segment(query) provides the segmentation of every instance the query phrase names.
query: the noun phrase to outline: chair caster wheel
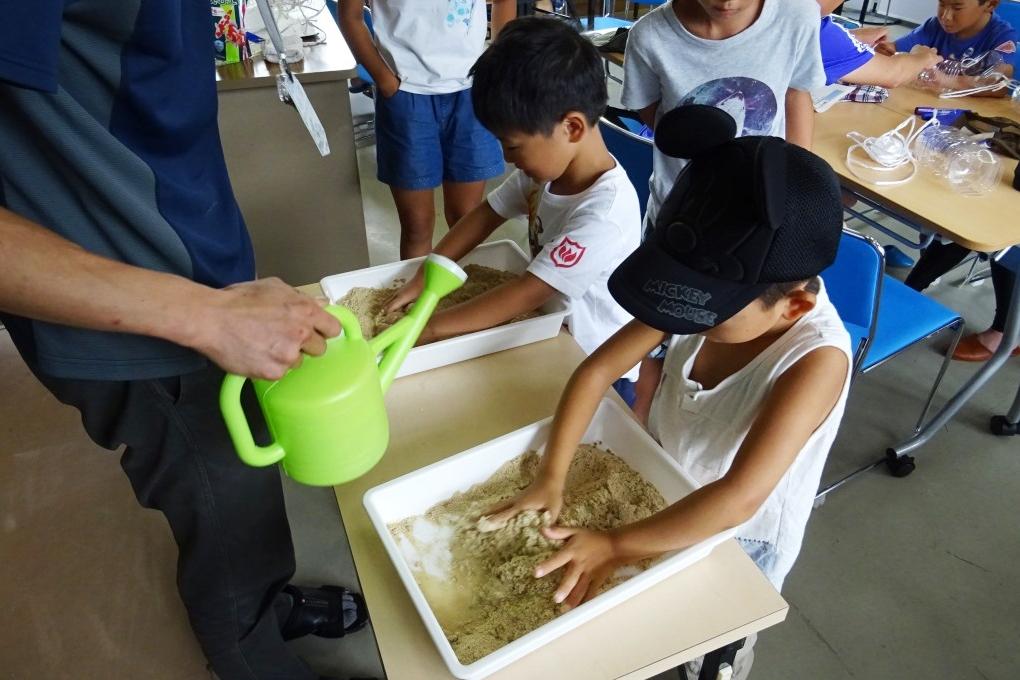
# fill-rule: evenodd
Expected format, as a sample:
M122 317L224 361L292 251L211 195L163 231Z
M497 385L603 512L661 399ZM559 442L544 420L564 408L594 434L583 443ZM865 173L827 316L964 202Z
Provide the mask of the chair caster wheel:
M990 429L992 433L998 436L1014 436L1018 434L1020 424L1014 423L1010 423L1005 416L997 415L990 418Z
M893 449L887 449L886 454L886 465L891 475L898 478L906 477L912 473L916 467L914 457L906 455L898 456Z

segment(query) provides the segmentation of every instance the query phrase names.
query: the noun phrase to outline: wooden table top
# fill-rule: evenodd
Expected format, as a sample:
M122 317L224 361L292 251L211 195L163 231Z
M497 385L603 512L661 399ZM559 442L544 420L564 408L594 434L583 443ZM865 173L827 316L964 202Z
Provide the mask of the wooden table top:
M1020 227L1015 219L1020 212L1020 193L1010 185L1018 161L1002 157L1004 171L998 186L988 195L973 197L958 194L943 181L922 167L911 182L895 187L876 186L862 181L849 171L845 161L847 150L852 143L845 134L853 129L867 136L877 136L899 124L919 106L939 106L945 108L967 108L983 114L1019 118L1007 100L972 97L941 101L937 96L908 88L899 88L892 91L889 99L882 105L840 102L827 111L816 115L813 151L830 163L846 186L877 202L891 207L917 225L949 237L954 241L977 251L992 252L1020 242Z
M566 380L585 355L572 337L562 331L556 338L396 380L386 397L391 429L390 447L380 463L366 475L335 490L363 593L370 608L374 630L386 672L393 680L439 680L451 677L374 529L361 501L365 492L377 485L552 415ZM727 540L703 560L491 676L495 680L531 680L554 677L558 680L640 679L649 677L784 620L789 607L734 540ZM302 291L320 296L319 286L305 286Z

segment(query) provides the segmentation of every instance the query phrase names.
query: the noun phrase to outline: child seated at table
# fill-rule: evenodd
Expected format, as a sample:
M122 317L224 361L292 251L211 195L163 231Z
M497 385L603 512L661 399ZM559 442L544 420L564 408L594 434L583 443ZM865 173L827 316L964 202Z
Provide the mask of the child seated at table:
M879 43L876 50L884 54L907 52L919 45L935 48L939 55L947 59L977 58L987 53L1002 63L992 64L996 70L1009 77L1013 76L1017 59L1017 32L1010 24L995 14L994 10L999 4L999 0L938 0L938 15L929 19L908 34L892 42L886 40ZM981 83L980 79L968 76L959 76L946 83L957 89L965 89ZM990 96L1004 96L1008 90L1003 89L996 92L986 93Z
M822 14L820 33L821 54L827 86L839 82L847 84L870 85L892 88L911 82L923 71L934 66L942 60L935 50L919 45L912 48L910 52L891 55L877 54L872 45L882 41L886 36L886 28L866 28L849 30L828 16L841 4L841 0L818 0Z
M509 23L474 66L472 98L478 119L500 140L506 160L518 169L482 203L454 225L433 251L456 260L467 254L510 218L527 216L532 262L524 274L464 303L433 315L419 342L429 342L496 326L540 307L558 293L571 300L568 328L584 351L591 352L631 319L609 294L606 284L610 274L637 246L640 240L640 205L635 191L622 167L607 150L597 125L608 100L602 59L590 43L567 24L550 18L524 17ZM421 271L392 298L387 310L394 311L413 301L421 293ZM626 399L631 400L637 361L616 387Z
M841 235L842 211L839 183L832 169L820 158L803 149L773 137L743 137L709 148L704 131L719 128L705 115L726 116L711 107L683 107L661 119L657 137L661 145L666 129L692 131L687 139L671 139L672 154L692 159L665 201L652 234L610 277L610 293L636 318L595 351L573 374L560 400L536 481L508 504L492 510L490 525L499 526L523 510L549 511L554 521L562 508L565 477L575 451L608 385L660 343L669 339L663 376L655 391L648 428L701 488L648 519L608 532L557 526L542 530L547 537L566 541L559 552L536 568L535 576L557 578L556 601L573 607L598 594L601 584L621 565L689 546L734 526L741 545L778 590L798 555L823 466L844 411L851 368L850 339L818 276L834 259ZM738 665L749 665L746 651Z

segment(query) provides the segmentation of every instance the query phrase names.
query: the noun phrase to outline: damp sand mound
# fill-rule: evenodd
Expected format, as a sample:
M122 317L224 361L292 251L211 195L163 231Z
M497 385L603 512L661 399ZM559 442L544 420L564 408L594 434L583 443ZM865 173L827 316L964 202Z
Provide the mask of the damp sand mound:
M562 612L552 598L562 576L562 568L538 580L533 575L536 565L554 555L564 542L546 538L540 530L551 523L548 513L525 511L502 527L487 526L483 514L493 507L512 498L534 481L540 457L532 451L507 462L490 479L437 505L424 514L389 526L461 663L470 664L552 620ZM568 474L559 525L604 530L638 521L666 507L661 494L616 455L592 445L580 446ZM618 571L602 589L608 589L650 566L651 560Z

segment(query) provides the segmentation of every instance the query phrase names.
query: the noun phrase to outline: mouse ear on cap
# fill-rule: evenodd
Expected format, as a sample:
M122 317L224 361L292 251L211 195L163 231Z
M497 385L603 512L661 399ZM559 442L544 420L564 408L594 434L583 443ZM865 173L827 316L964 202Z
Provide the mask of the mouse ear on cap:
M727 113L715 106L692 104L678 107L666 113L657 124L654 133L656 146L662 153L675 158L693 158L710 149L723 144L735 138L737 133L735 120Z

